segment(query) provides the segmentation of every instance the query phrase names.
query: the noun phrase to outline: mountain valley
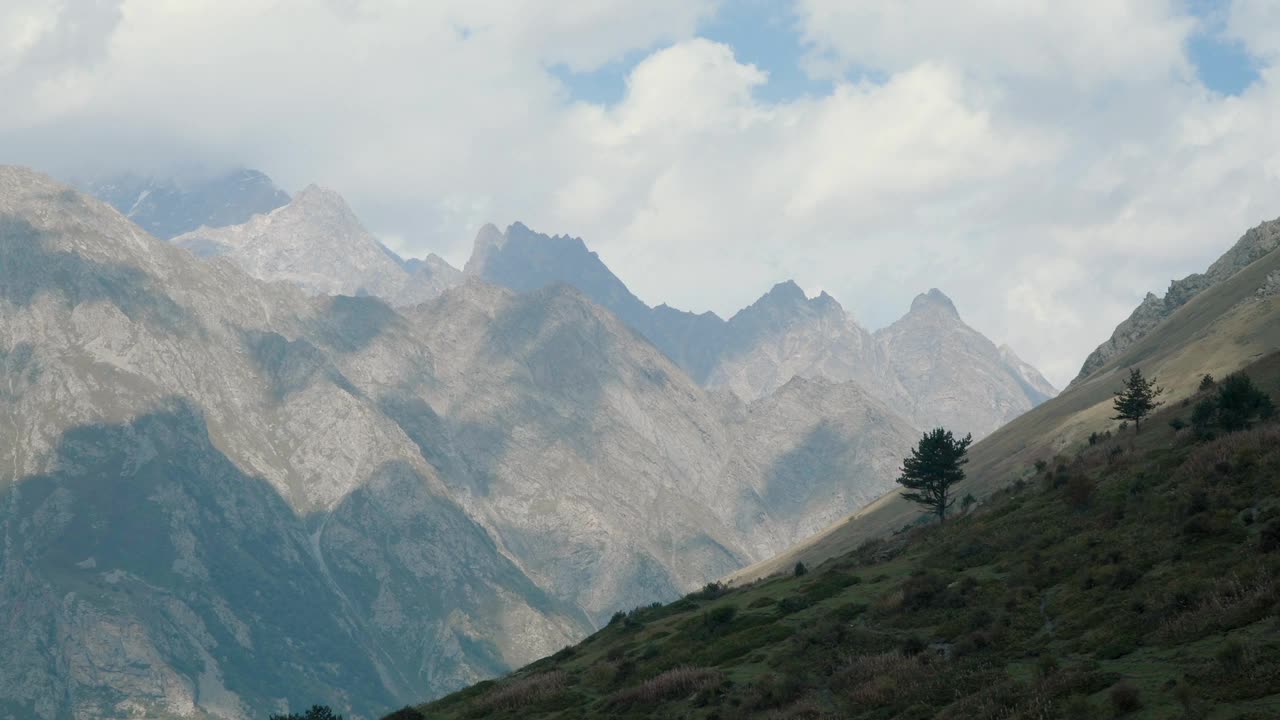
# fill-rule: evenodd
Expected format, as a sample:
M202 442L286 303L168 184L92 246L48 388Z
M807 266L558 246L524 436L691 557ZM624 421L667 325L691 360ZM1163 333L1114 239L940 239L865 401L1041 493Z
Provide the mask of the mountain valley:
M887 491L918 426L856 383L798 375L756 400L702 386L624 321L563 282L517 292L468 274L424 300L393 307L361 286L334 287L323 269L337 257L296 252L309 243L362 241L353 271L399 283L424 267L386 254L331 193L313 188L242 226L199 230L172 243L150 236L113 208L31 171L0 167L0 363L4 368L0 455L11 470L0 492L0 603L13 611L0 639L13 661L0 666L0 716L109 718L124 715L239 719L322 700L356 719L493 676L553 652L598 627L622 607L674 597L746 565L769 558Z

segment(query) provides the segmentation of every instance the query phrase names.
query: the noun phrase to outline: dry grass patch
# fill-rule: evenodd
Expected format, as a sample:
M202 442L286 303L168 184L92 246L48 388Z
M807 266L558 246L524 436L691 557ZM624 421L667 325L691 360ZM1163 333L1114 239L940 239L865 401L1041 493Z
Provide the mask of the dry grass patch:
M615 692L609 699L609 704L613 706L652 705L674 699L686 697L703 689L719 686L724 680L723 672L710 668L680 667L662 673L647 680L640 685Z
M562 691L568 685L568 675L564 671L556 670L512 679L484 697L474 706L477 710L485 712L516 710L550 698Z
M1165 642L1193 640L1213 632L1223 631L1249 624L1267 615L1280 597L1280 586L1270 574L1263 572L1256 577L1246 580L1234 575L1220 580L1195 606L1166 620L1156 631L1156 638Z

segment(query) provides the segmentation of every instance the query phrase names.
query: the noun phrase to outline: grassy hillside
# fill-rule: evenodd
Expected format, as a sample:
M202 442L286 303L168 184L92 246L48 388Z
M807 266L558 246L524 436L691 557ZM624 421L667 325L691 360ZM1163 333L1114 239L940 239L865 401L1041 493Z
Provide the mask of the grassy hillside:
M1153 331L1081 382L998 430L973 447L965 491L981 497L1009 485L1030 464L1079 447L1090 433L1116 424L1110 420L1112 397L1128 367L1140 367L1148 377L1156 377L1172 397L1183 397L1193 392L1202 374L1222 375L1243 368L1280 348L1280 296L1258 293L1273 273L1280 273L1280 251L1264 256L1219 285L1196 296ZM851 550L868 539L880 536L916 519L920 512L893 492L783 554L734 573L729 579L737 583L784 571L800 560L812 565Z
M1192 403L1174 402L1135 435L1130 431L1017 470L1018 481L944 526L921 527L862 545L799 576L790 573L736 588L713 586L666 606L643 608L622 616L583 642L512 674L393 716L399 720L469 718L1111 718L1277 718L1280 710L1280 425L1272 424L1207 440L1169 424L1190 417ZM1249 374L1273 395L1280 386L1280 356L1252 365Z

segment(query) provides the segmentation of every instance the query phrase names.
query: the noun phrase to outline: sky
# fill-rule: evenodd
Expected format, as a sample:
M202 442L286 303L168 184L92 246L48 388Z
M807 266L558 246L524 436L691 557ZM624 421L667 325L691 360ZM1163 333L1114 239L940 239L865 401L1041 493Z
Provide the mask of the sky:
M481 224L522 221L538 231L581 236L644 301L728 316L786 278L813 293L828 291L870 329L889 323L921 292L936 286L952 297L966 321L1036 365L1061 387L1148 291L1163 292L1170 279L1203 269L1251 226L1280 215L1280 0L896 0L646 0L433 0L6 0L0 6L0 162L22 163L66 178L118 171L191 174L244 165L262 170L291 192L313 181L341 192L369 228L405 256L436 252L461 265Z

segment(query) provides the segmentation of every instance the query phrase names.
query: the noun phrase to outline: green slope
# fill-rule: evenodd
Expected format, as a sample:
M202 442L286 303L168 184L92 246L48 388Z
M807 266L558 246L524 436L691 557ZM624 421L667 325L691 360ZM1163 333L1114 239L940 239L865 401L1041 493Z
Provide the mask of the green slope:
M994 494L975 511L941 526L922 527L865 544L798 577L790 573L731 589L713 587L669 605L641 609L620 618L580 644L514 673L395 716L402 719L495 718L1277 718L1280 706L1280 425L1271 424L1205 442L1168 425L1176 417L1189 417L1190 406L1174 401L1143 429L1049 459L1046 469L1023 468L1019 482ZM1280 388L1280 355L1252 364L1249 374L1274 396Z
M1091 432L1113 427L1111 399L1128 367L1140 367L1148 377L1155 377L1172 397L1189 395L1205 372L1219 377L1248 365L1280 348L1280 296L1260 294L1269 276L1280 272L1280 252L1271 252L1214 287L1199 294L1146 336L1086 378L992 434L972 447L967 486L961 491L982 497L1015 481L1022 470L1033 463L1080 445ZM735 572L729 580L739 582L782 572L799 561L814 564L851 550L870 538L879 537L920 517L916 509L893 492L777 557Z

